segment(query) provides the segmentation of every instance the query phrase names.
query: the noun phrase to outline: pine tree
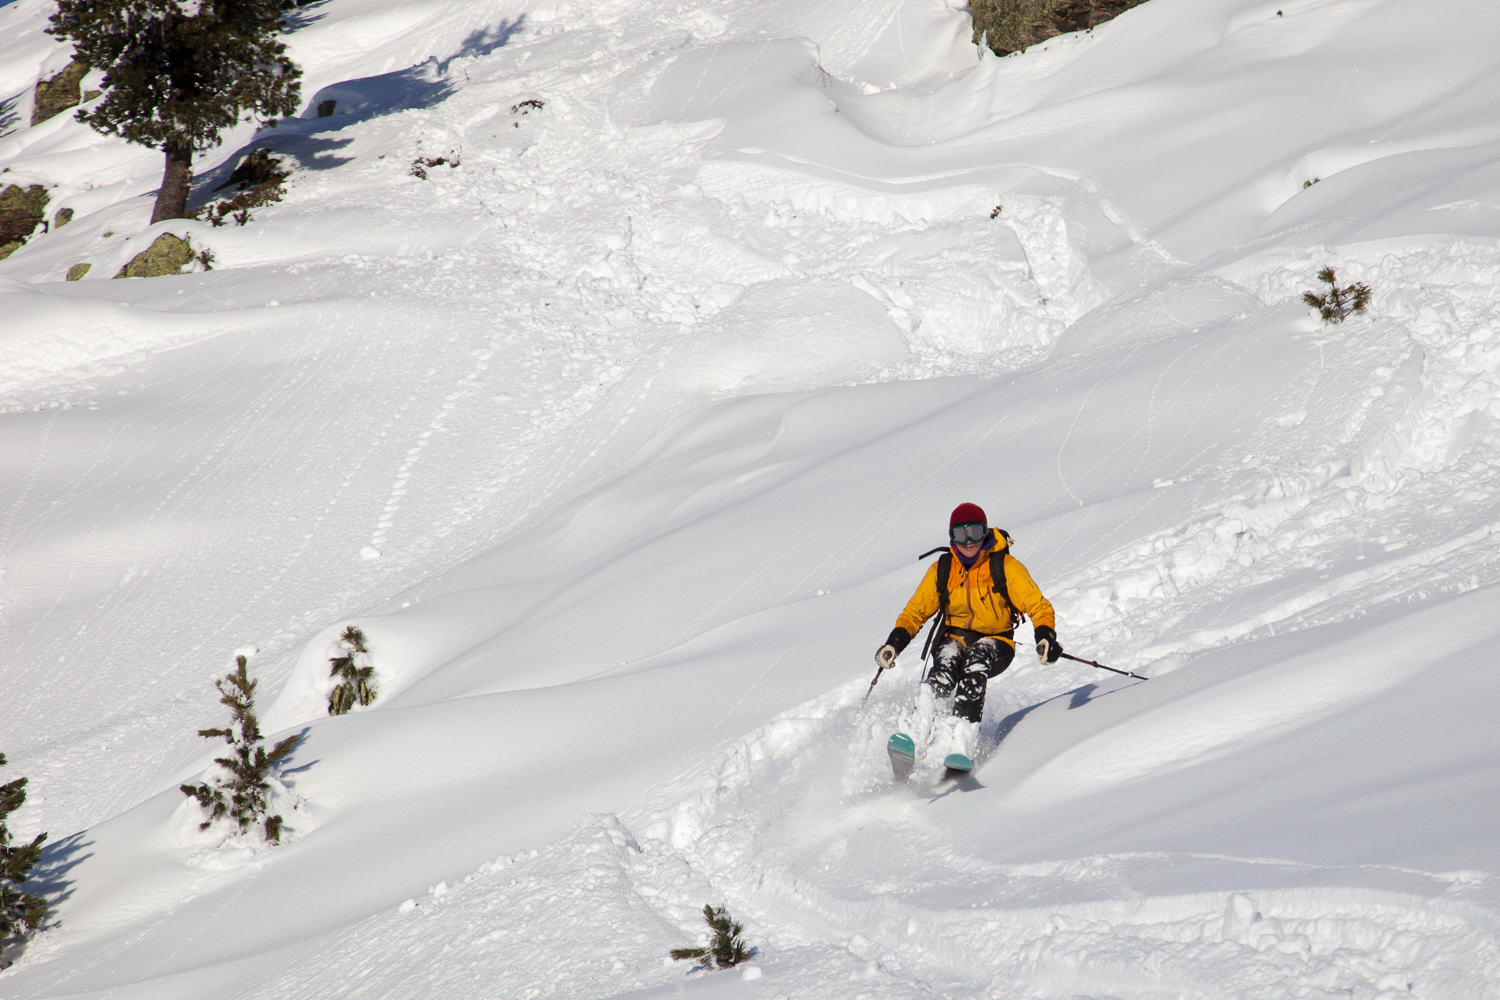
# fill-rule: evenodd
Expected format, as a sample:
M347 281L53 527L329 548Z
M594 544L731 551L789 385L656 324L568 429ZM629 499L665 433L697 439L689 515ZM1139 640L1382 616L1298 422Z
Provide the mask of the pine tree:
M278 842L283 818L279 815L269 815L268 793L271 787L268 780L277 764L293 749L299 738L295 735L285 738L267 754L255 712L254 695L258 682L248 677L246 657L236 656L237 670L216 682L223 704L229 707L232 715L232 728L199 730L199 735L208 738L222 737L232 748L230 755L214 761L228 772L228 778L180 786L184 794L197 800L209 818L199 825L204 831L221 818L230 818L242 834L261 823L268 841Z
M719 969L726 969L737 965L751 957L751 950L740 937L744 930L743 926L729 917L726 907L715 908L706 903L703 912L705 921L713 933L708 947L673 949L669 952L673 960L693 960L712 964Z
M193 154L219 145L221 132L248 116L274 126L276 117L294 115L299 100L301 71L285 54L285 45L277 40L285 13L299 5L295 0L57 0L58 9L50 19L49 34L73 42L77 59L104 70L105 97L91 109L78 112L77 118L103 133L120 135L130 142L161 149L165 156L164 176L151 221L184 217L191 184Z
M24 937L38 928L46 918L49 908L47 902L39 896L23 893L17 888L27 880L30 871L40 858L42 846L48 834L40 834L28 844L12 846L12 838L5 821L9 814L19 808L25 801L27 779L23 777L0 786L0 945ZM7 763L4 753L0 753L0 767Z
M350 711L356 701L362 706L372 704L378 693L373 677L374 669L370 664L359 665L356 658L361 655L369 655L365 636L359 628L353 625L346 627L339 640L345 651L345 655L330 659L330 676L341 678L340 682L329 695L328 715L342 715Z
M1318 310L1324 321L1330 323L1341 323L1352 314L1365 311L1373 294L1372 288L1361 282L1355 282L1343 288L1338 286L1334 268L1325 266L1317 275L1318 279L1330 287L1326 293L1320 295L1310 291L1304 293L1303 300L1307 305Z

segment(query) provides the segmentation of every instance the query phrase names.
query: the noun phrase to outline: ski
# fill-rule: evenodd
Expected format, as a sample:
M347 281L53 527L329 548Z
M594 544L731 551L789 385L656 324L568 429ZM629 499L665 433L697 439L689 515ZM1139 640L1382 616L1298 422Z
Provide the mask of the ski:
M915 764L915 744L911 737L903 733L895 733L889 738L887 748L894 775L897 781L903 782L907 781L911 774Z
M946 756L944 760L945 771L944 780L956 780L966 777L971 773L973 766L971 759L967 756L957 753L953 753Z
M916 748L913 739L905 733L895 733L888 739L887 750L895 778L900 782L908 781L914 769L916 761ZM963 779L969 775L973 768L972 760L964 754L954 753L945 756L943 781Z

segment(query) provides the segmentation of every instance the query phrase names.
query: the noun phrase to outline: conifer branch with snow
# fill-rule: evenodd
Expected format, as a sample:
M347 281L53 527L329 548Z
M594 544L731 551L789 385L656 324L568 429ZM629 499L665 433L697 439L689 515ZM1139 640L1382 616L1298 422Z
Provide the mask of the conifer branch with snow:
M360 657L368 657L369 651L366 638L361 629L353 625L346 627L338 642L344 651L344 655L330 659L330 676L339 678L341 682L330 692L328 700L328 715L342 715L350 711L356 702L362 706L368 706L376 699L378 692L374 678L374 666L367 662L360 663Z
M23 777L0 786L0 945L23 938L40 927L48 914L49 906L42 897L21 892L18 887L26 881L32 868L40 859L43 842L48 838L46 833L39 834L30 843L14 846L6 822L7 816L25 803L27 778ZM4 753L0 753L0 767L7 763Z
M718 969L728 969L751 958L752 950L742 939L743 925L731 919L725 907L716 908L706 903L703 911L704 919L713 934L707 947L672 949L669 956L674 960L692 960L711 965Z
M1355 282L1342 288L1338 287L1336 273L1332 267L1326 266L1318 272L1317 279L1330 287L1324 295L1308 291L1303 294L1303 301L1310 307L1318 310L1323 320L1328 323L1340 323L1355 313L1365 311L1373 294L1371 287L1362 282Z
M220 819L229 819L242 834L259 825L269 842L279 842L283 817L269 812L270 779L276 767L294 748L300 737L295 734L279 742L267 753L255 712L254 697L258 681L248 678L246 656L235 657L238 670L215 682L223 704L230 708L232 719L230 728L199 730L199 735L208 738L221 738L232 747L230 754L214 761L228 773L227 778L216 776L200 783L180 785L184 794L198 801L208 818L200 824L200 830L206 830Z

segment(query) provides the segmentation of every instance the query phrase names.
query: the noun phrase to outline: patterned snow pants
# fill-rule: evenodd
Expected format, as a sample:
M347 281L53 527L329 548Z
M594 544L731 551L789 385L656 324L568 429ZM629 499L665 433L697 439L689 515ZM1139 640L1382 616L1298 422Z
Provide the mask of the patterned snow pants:
M1015 654L1014 646L1004 640L992 637L979 638L967 647L956 638L945 636L936 649L933 666L926 680L936 697L954 697L954 715L971 722L981 722L988 679L1004 672L1012 662Z

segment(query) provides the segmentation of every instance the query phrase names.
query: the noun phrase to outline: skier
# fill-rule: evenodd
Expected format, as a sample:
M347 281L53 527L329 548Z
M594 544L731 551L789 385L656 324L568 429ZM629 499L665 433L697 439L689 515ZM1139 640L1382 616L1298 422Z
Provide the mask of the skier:
M951 740L964 758L973 758L988 680L1006 670L1015 656L1014 630L1022 613L1031 617L1039 663L1056 663L1063 649L1056 636L1054 611L1022 563L1009 553L1009 535L988 527L985 512L975 504L963 503L950 514L950 552L933 563L875 658L881 672L893 666L897 657L932 615L942 610L946 616L935 639L934 663L924 682L934 702L941 705L951 697ZM940 590L939 576L946 570L947 578Z

